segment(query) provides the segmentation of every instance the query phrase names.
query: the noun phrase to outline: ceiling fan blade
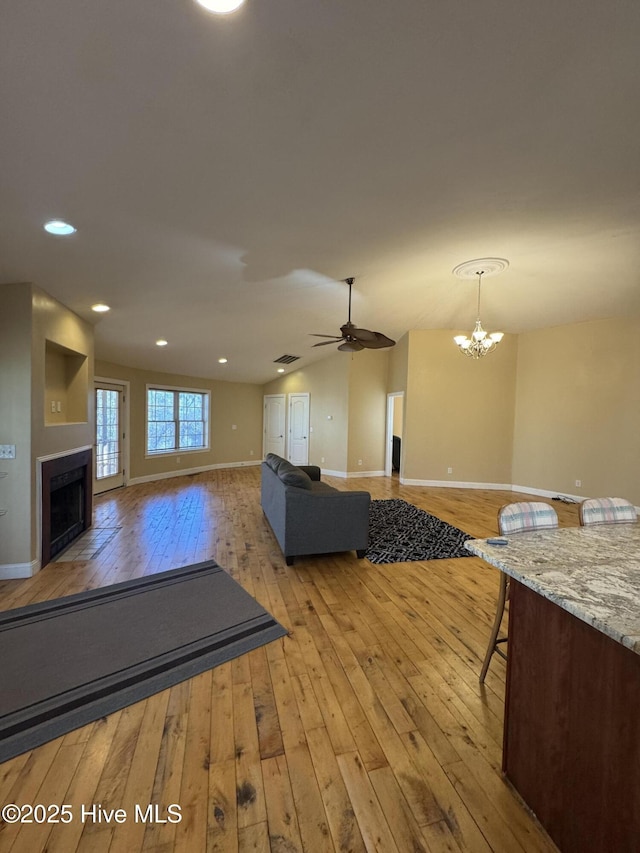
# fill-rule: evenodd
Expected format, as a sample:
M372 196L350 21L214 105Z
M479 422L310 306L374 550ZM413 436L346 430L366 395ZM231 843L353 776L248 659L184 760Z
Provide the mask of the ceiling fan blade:
M395 345L395 341L389 338L383 334L378 332L374 332L375 338L372 340L361 340L360 342L364 348L373 348L371 349L390 347Z
M361 350L365 347L360 342L353 340L351 341L346 341L338 347L338 350L348 352L356 352Z
M328 345L333 345L344 339L341 338L335 338L335 339L323 341L317 343L312 345L312 347L316 347Z
M356 328L352 328L350 331L350 335L355 338L361 341L375 340L378 333L366 329Z
M333 336L321 334L314 333L310 333L309 332L310 336L314 336L328 338L332 338L335 340L341 340L343 336Z

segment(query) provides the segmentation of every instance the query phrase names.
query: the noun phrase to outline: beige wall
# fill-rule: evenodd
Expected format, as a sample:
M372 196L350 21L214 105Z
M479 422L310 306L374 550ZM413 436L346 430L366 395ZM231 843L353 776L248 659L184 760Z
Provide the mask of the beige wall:
M409 342L409 332L402 337L392 349L388 351L388 385L387 389L388 393L399 392L406 392L407 388L408 364Z
M181 473L179 471L225 464L259 462L262 451L262 387L254 384L220 381L160 372L146 371L102 361L95 361L95 376L130 382L129 412L130 416L130 469L127 480ZM207 451L183 451L176 455L145 457L146 403L147 384L174 387L182 387L211 392L211 448Z
M39 288L32 286L32 324L31 347L32 391L31 400L32 452L31 551L33 559L39 553L39 493L35 485L40 472L36 462L39 458L94 445L94 415L92 403L92 382L94 349L93 327ZM77 354L74 358L75 369L70 372L66 366L64 377L67 387L62 414L66 421L50 425L45 415L45 406L49 399L46 387L47 342L57 347Z
M263 389L264 394L308 392L310 396L310 424L309 461L328 471L356 474L384 470L384 453L388 356L386 351L364 350L354 354L340 353L279 378L265 385Z
M263 394L271 394L305 392L309 392L310 420L311 432L309 438L309 463L321 466L326 470L345 472L347 467L349 400L349 375L350 355L343 353L338 354L283 376L263 386Z
M348 443L347 468L348 473L373 472L383 472L385 459L386 411L386 394L389 364L389 355L387 350L365 350L350 356L349 373Z
M409 332L407 383L404 416L402 477L408 480L503 484L511 483L511 460L512 456L517 355L517 339L507 334L496 351L484 359L475 361L462 355L453 344L453 332L445 329ZM453 467L453 474L448 474L447 467Z
M512 483L577 496L621 496L640 504L640 354L637 345L640 333L640 320L604 320L521 334L519 345Z
M32 561L31 546L31 371L31 287L24 284L2 286L3 305L0 314L0 444L16 445L16 459L0 459L0 489L0 510L7 510L6 514L0 516L0 567L28 563Z
M37 561L39 550L39 475L38 458L62 453L81 447L91 446L93 442L93 421L88 399L90 394L89 379L93 364L93 331L91 326L50 296L31 284L3 285L3 307L0 317L0 398L3 402L0 417L0 444L16 444L16 460L1 460L0 471L7 473L0 480L0 509L8 508L7 514L0 517L0 574L25 574ZM73 398L83 397L84 420L80 423L64 423L64 410L60 422L47 426L45 418L47 341L82 355L82 368L71 376L64 394L65 374L63 363L56 357L50 371L59 396L66 401L70 392Z
M43 291L33 285L32 290L32 335L31 339L32 381L32 450L35 458L63 452L80 447L94 445L94 417L92 399L92 384L94 348L93 343L93 327ZM79 355L78 362L82 364L72 375L66 374L69 383L66 400L67 411L62 411L63 421L49 425L45 412L45 404L49 404L50 396L46 390L46 373L47 341ZM74 406L68 407L69 399L78 401Z

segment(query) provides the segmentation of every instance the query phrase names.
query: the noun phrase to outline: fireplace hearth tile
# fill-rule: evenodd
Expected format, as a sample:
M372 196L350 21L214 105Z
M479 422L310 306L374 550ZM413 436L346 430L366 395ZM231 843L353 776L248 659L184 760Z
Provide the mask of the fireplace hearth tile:
M122 527L116 527L114 528L92 528L84 534L79 537L66 549L55 558L54 562L58 563L63 562L84 561L96 559L101 552Z

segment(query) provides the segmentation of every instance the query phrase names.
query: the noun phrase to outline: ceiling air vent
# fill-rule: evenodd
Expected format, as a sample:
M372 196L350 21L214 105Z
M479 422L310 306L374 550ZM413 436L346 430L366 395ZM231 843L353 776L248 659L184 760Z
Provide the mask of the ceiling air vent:
M300 358L299 356L285 354L274 360L274 363L286 364L290 364Z

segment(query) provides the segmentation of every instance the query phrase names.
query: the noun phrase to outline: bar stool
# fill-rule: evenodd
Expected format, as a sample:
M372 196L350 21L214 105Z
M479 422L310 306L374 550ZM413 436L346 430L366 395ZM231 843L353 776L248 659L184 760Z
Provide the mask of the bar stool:
M558 517L553 507L543 502L516 502L502 506L498 512L498 526L500 534L504 536L539 529L552 529L558 527ZM497 605L495 618L479 679L483 684L493 653L497 654L506 660L506 654L499 645L508 641L506 636L498 637L509 592L509 576L500 570L500 581Z
M584 526L591 524L606 523L631 523L637 521L637 512L635 506L625 499L608 497L588 499L581 502L579 509L580 524Z

